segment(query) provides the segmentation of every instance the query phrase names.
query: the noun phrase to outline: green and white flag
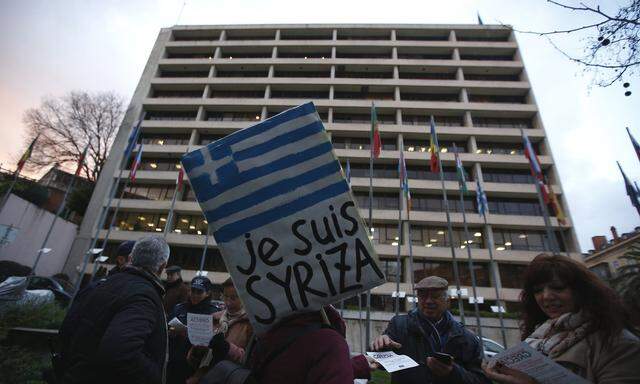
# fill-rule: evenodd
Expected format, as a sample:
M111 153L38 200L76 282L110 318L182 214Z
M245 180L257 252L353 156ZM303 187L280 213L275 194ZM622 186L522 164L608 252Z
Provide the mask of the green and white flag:
M465 195L468 191L466 184L466 175L461 161L459 157L457 148L454 142L454 151L456 166L456 170L457 176L459 183L460 189Z

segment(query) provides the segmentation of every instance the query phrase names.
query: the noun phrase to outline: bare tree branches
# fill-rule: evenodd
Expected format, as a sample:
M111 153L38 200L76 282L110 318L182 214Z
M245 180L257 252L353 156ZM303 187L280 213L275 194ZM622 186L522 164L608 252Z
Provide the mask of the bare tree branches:
M27 142L39 134L39 139L28 164L32 170L37 170L57 164L75 169L75 165L85 147L89 146L83 172L89 180L96 180L103 166L124 114L124 101L121 97L110 92L91 94L79 91L75 91L58 98L45 98L39 107L27 110L22 118L28 129Z
M606 87L622 79L624 75L634 75L640 67L640 53L639 49L640 37L640 0L630 0L629 4L618 9L615 15L605 12L598 6L591 6L583 2L575 6L567 3L553 0L546 0L550 3L561 8L584 15L594 16L597 20L585 25L570 28L547 31L518 31L518 32L546 37L553 47L570 60L582 65L586 71L593 73L595 83L600 86ZM582 55L569 54L559 46L551 37L584 32L584 51Z

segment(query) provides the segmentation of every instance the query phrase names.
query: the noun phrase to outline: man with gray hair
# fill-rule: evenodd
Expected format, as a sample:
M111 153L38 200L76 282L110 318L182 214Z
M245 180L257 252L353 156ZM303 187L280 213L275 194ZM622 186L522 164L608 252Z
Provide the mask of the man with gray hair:
M136 241L129 256L129 263L121 272L96 282L79 293L70 308L60 329L61 351L61 361L55 368L57 379L62 383L164 383L166 370L167 336L166 322L162 299L164 288L159 278L168 261L170 252L168 244L161 236L149 236Z

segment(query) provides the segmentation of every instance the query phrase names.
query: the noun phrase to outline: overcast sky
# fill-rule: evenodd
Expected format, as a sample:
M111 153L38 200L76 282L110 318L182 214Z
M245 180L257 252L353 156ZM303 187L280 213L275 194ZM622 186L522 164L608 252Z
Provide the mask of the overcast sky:
M593 20L560 9L542 0L431 1L419 0L371 1L349 0L295 1L133 0L113 1L95 0L59 1L43 0L2 0L0 6L0 163L13 169L17 155L24 149L22 115L26 109L37 106L44 95L59 96L71 90L114 91L130 99L160 28L180 24L319 23L477 23L477 11L485 24L506 23L520 30L548 30L580 25ZM640 224L640 219L628 200L615 160L619 160L631 179L640 181L640 165L626 136L627 125L640 141L640 79L630 77L632 97L625 97L622 85L617 85L604 89L592 86L591 77L583 74L579 66L567 60L544 39L531 35L517 34L519 43L569 204L569 208L583 251L591 249L591 236L609 233L609 227L614 224L620 232L628 232ZM557 40L561 46L572 52L579 52L581 39L577 38ZM604 3L611 7L624 1L609 0Z

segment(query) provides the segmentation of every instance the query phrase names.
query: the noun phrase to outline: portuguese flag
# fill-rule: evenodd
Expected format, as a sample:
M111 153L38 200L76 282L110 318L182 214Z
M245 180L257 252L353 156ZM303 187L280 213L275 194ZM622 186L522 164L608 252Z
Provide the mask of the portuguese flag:
M378 127L377 115L375 106L372 102L371 113L371 154L373 158L377 158L380 156L381 148L381 140L379 132Z

